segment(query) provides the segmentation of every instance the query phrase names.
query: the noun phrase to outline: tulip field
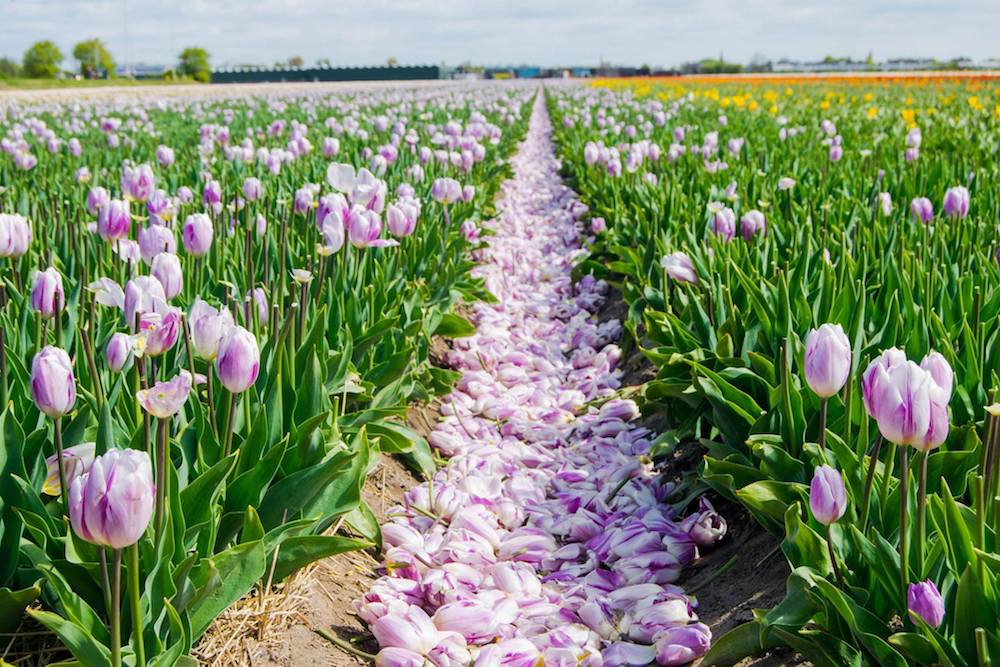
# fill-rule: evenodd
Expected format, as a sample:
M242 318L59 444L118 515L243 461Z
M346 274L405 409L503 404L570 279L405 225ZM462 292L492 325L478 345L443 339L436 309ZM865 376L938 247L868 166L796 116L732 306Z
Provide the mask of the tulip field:
M0 665L187 666L233 607L324 574L315 563L366 550L379 560L373 571L352 574L365 592L349 603L362 633L307 619L337 665L372 663L381 667L735 665L768 654L773 664L986 666L1000 660L1000 177L1000 89L991 79L645 79L535 85L507 82L331 88L221 88L220 92L0 101ZM728 612L699 605L698 590L727 585L724 571L740 560L787 560L786 596L718 632L712 620ZM379 510L363 491L389 457L413 471L413 486ZM727 516L739 509L778 545L771 554L743 551L727 533ZM416 407L432 415L425 433L411 419ZM725 565L704 557L715 550L733 555ZM227 664L255 664L250 648Z

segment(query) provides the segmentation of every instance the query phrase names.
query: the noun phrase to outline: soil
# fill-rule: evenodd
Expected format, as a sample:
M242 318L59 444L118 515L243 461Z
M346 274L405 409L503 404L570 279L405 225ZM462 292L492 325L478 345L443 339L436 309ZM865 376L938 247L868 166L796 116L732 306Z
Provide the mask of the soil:
M297 623L282 632L282 643L269 645L262 656L253 660L252 664L264 667L297 667L307 665L342 667L368 664L366 660L352 655L317 634L317 630L323 630L355 646L361 651L372 654L378 651L377 644L353 611L353 602L364 594L375 579L379 562L372 551L346 553L320 562L303 582L308 602ZM362 496L382 523L386 510L401 503L405 492L420 482L408 468L391 456L383 455L367 481ZM422 429L421 420L411 420L411 428Z

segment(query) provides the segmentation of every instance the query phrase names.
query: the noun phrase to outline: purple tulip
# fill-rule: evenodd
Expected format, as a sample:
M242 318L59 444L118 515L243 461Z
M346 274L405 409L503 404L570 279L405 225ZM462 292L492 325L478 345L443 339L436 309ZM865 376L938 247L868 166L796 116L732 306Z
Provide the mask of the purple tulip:
M256 201L263 195L263 187L259 179L252 177L245 179L242 189L245 199L251 202Z
M411 235L415 229L417 211L419 211L415 204L411 204L411 202L404 201L397 204L390 204L387 209L386 214L386 224L391 234L398 238L406 237Z
M234 324L233 318L230 312L225 308L215 309L197 297L189 315L191 336L195 354L202 359L213 361L217 355L220 341Z
M257 341L249 331L239 326L233 326L222 338L218 347L218 352L215 362L216 373L221 383L232 393L241 393L250 387L256 380L259 372L260 356Z
M172 148L162 144L157 147L156 154L157 160L162 167L168 168L175 162L175 154Z
M166 297L162 283L156 277L139 275L131 279L126 285L124 292L124 311L127 325L134 330L136 326L136 315L141 315L155 311L159 303L166 303Z
M897 348L890 348L872 361L862 375L862 398L866 410L871 417L876 418L875 407L872 401L878 392L875 384L886 376L880 375L875 371L880 367L886 371L895 366L906 362L906 354Z
M835 144L830 147L829 154L829 160L832 162L838 162L843 156L843 148L840 144Z
M382 226L381 218L375 212L355 206L351 211L347 225L347 233L351 244L358 248L365 248L379 245L378 241Z
M99 211L111 201L109 194L105 188L97 186L90 189L87 196L86 205L88 212L92 215L97 215Z
M933 205L929 199L925 197L919 197L913 199L910 204L910 209L915 221L921 222L928 225L933 219L934 215Z
M474 221L470 219L466 219L460 226L460 232L465 240L471 242L475 242L478 238L479 231Z
M840 324L826 324L809 332L805 343L804 364L807 383L816 395L825 399L835 395L844 385L850 372L852 359L850 344Z
M257 309L258 322L262 325L266 325L269 320L269 314L268 299L265 290L261 287L257 287L252 292L251 297Z
M388 647L380 650L375 659L375 667L425 667L427 662L424 656L404 648Z
M877 198L878 205L882 215L887 217L887 216L891 215L892 209L892 201L891 194L887 192L879 192Z
M462 198L465 203L470 203L474 199L476 190L474 186L470 185L465 185L462 190Z
M822 465L815 469L814 476L810 485L810 508L816 520L825 525L829 525L840 519L846 511L846 491L842 476L840 472L828 465Z
M679 251L664 256L661 260L661 265L670 279L680 282L695 284L699 282L696 270L690 257L685 253Z
M119 549L132 545L142 537L151 519L154 501L154 487L150 459L146 453L130 449L113 449L94 460L88 472L75 478L69 488L69 511L72 528L79 537L93 544Z
M132 351L132 345L129 336L123 333L117 332L112 335L106 347L105 354L109 368L114 372L121 372L130 359Z
M61 275L53 266L47 269L36 273L30 296L31 307L44 319L50 319L62 312L65 306L65 299Z
M311 191L305 188L301 188L296 191L294 197L293 206L295 213L301 214L305 214L311 210L313 205L313 196Z
M656 662L660 665L685 665L705 655L708 651L711 642L712 634L708 626L702 623L695 623L690 625L668 628L655 637Z
M929 579L922 582L909 584L907 594L907 605L910 616L915 620L920 619L933 628L939 627L945 618L945 607L943 599L934 582Z
M115 241L128 237L131 225L131 219L128 201L120 200L112 200L98 210L97 233L103 238L109 241Z
M214 229L211 219L207 215L199 213L187 216L182 231L183 246L188 253L197 257L207 253L213 241Z
M791 189L795 186L796 182L795 180L789 177L783 177L778 180L777 186L779 191L786 191Z
M40 411L52 418L60 418L71 411L76 401L75 380L71 360L65 350L52 346L46 346L33 357L31 373L31 391L33 400Z
M331 213L324 220L321 229L324 242L320 249L320 255L327 256L337 253L343 247L346 239L346 233L345 224L337 213Z
M679 527L700 547L706 547L716 544L724 538L727 532L727 522L714 508L710 501L703 496L699 501L699 510L682 521Z
M749 241L758 234L762 236L766 235L766 220L764 214L757 210L750 210L741 218L740 225L740 229L744 240Z
M947 216L953 218L965 218L968 214L970 199L970 194L967 188L963 186L955 186L947 190L944 199L943 209Z
M139 319L139 332L144 335L145 345L145 353L151 356L159 356L173 347L179 337L181 313L179 309L169 307L160 312L148 312L141 315Z
M222 198L221 187L217 180L209 180L205 185L203 189L202 198L203 204L210 207L220 204Z
M23 216L16 214L0 214L0 257L7 258L20 257L26 253L33 237L31 227Z
M151 275L157 279L163 287L166 299L170 300L177 296L183 288L183 272L178 256L167 252L162 252L153 258L151 266Z
M146 264L151 264L154 258L161 253L176 253L177 246L174 232L167 226L154 224L140 229L137 234L140 253L141 257Z
M722 238L726 242L731 241L735 234L735 226L736 220L734 211L730 208L714 202L710 209L713 213L713 218L711 226L711 231L716 235Z
M190 187L186 186L182 186L178 188L176 194L179 201L183 204L189 204L193 202L194 198L194 194Z
M155 383L152 388L138 391L135 395L143 409L151 416L162 419L170 418L179 412L188 398L192 389L193 379L190 373L186 370L181 370L179 374L170 380Z
M63 452L63 467L67 482L67 485L71 485L74 479L89 471L95 458L96 446L94 442L87 442L67 448ZM58 459L58 455L54 454L46 459L46 478L43 484L42 493L55 497L62 496Z
M596 217L591 219L591 229L592 233L597 234L603 233L607 228L606 220L602 217Z
M127 199L143 202L147 201L152 195L155 190L155 178L151 166L147 164L143 164L136 167L124 167L121 178L121 188Z
M921 368L930 374L942 391L944 401L948 402L952 394L954 378L954 373L950 365L943 355L934 351L930 351L922 360L920 364Z
M410 606L403 616L389 615L384 616L375 621L370 628L380 646L387 648L394 648L405 649L422 656L426 655L440 642L441 634L430 618L420 607Z
M880 365L875 365L870 380L871 394L868 400L871 414L875 417L882 435L889 441L898 445L920 445L927 436L931 421L931 408L932 396L941 392L932 376L912 361L907 361L886 369Z
M459 182L451 178L437 178L432 185L431 195L434 200L438 202L446 205L457 202L462 199L463 193L462 187Z

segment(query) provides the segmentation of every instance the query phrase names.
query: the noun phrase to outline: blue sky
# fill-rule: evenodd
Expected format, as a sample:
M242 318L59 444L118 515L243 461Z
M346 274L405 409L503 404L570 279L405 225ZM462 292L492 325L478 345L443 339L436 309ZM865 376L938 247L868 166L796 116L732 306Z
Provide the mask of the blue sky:
M35 39L53 39L68 56L77 41L90 37L103 38L119 61L170 63L185 45L202 45L211 52L213 64L270 63L300 54L310 64L322 57L343 65L376 64L392 57L405 64L476 62L490 64L593 64L602 59L616 63L670 65L722 53L728 59L746 62L758 53L770 58L817 59L827 54L865 57L870 50L877 59L903 56L1000 57L1000 43L994 36L1000 21L1000 0L331 0L163 0L0 0L0 55L18 58Z

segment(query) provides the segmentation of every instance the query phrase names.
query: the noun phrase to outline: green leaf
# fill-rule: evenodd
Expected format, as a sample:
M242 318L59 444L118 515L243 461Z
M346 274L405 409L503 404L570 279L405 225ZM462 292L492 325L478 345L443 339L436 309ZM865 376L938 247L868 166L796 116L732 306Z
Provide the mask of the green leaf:
M73 656L83 665L90 667L112 667L110 650L79 626L51 612L39 610L28 610L28 614L41 624L57 635Z
M443 315L440 321L433 331L433 334L447 338L458 338L471 336L476 333L476 327L466 319L456 314L448 313Z
M272 581L281 581L297 570L315 561L342 553L369 548L375 545L372 542L334 535L306 535L287 538L280 543Z

